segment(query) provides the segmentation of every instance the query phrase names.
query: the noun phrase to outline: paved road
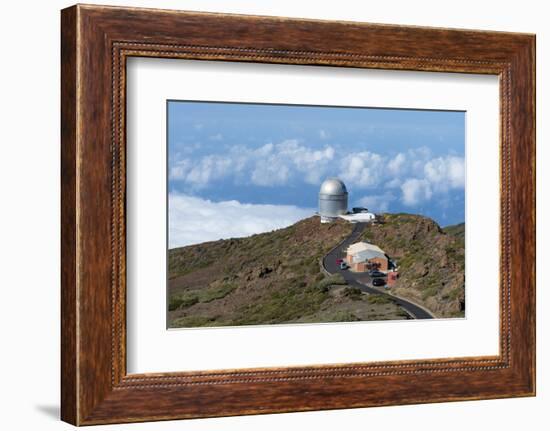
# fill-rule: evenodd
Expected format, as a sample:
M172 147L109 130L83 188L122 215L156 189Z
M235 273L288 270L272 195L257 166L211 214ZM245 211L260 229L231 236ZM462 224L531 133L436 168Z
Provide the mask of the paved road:
M361 273L355 273L348 270L341 270L339 265L336 262L337 259L345 257L345 249L351 244L357 242L360 236L369 223L356 223L351 234L336 247L329 252L323 259L323 266L330 274L340 273L349 285L356 287L367 293L372 294L384 295L389 297L397 304L405 310L416 319L430 319L434 317L422 308L406 300L382 292L375 288L369 286L364 283L370 283L370 278L367 274Z

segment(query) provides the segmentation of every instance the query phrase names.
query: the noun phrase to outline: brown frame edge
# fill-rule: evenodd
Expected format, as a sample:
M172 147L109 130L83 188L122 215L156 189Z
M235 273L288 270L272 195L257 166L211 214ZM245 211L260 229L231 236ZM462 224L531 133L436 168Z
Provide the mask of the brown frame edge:
M61 142L61 241L62 275L61 298L61 418L76 425L330 409L525 396L535 395L535 35L444 29L158 10L78 5L62 10L61 43ZM127 56L141 56L194 59L493 74L500 76L501 122L501 349L498 357L445 358L429 360L299 367L126 375L125 326L125 67ZM520 212L526 214L521 223L512 223L510 216Z

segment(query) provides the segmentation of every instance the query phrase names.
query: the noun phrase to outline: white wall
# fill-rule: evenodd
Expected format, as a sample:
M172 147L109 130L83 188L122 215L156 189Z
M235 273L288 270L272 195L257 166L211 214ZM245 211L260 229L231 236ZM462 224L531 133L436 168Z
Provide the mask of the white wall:
M71 428L57 420L59 391L59 18L59 10L72 3L56 0L49 1L3 2L0 18L2 53L0 88L1 113L0 142L0 172L2 188L2 210L0 214L0 266L2 297L0 312L2 341L0 393L3 408L0 423L4 429L67 429ZM548 140L549 125L541 119L550 117L549 84L550 27L543 1L462 1L458 2L424 1L365 2L345 0L321 2L289 0L241 1L235 0L141 1L135 0L114 2L102 0L102 4L113 4L227 12L449 27L529 32L537 33L538 186L538 260L543 263L549 259L550 232L542 221L550 217L550 193L543 194L542 184L550 184L550 170L542 168L550 163L550 151L544 143ZM333 411L130 425L98 428L163 430L172 429L205 430L309 429L328 430L346 428L353 429L464 430L489 428L502 430L531 429L547 429L550 418L548 406L550 401L549 344L549 317L542 312L550 305L549 295L543 290L550 282L548 272L542 264L538 272L538 397L533 398Z

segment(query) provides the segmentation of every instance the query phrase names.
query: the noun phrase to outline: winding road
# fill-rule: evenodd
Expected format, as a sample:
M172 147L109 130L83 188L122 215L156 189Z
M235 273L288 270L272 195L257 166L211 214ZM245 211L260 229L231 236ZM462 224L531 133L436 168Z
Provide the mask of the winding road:
M405 310L415 319L431 319L434 317L428 311L417 305L402 298L382 292L381 291L366 284L370 282L370 277L364 273L357 273L347 270L341 270L339 264L335 263L337 259L345 257L345 251L349 245L358 241L359 238L369 223L356 223L351 234L347 237L327 254L324 256L322 264L324 268L328 273L333 274L340 273L349 285L356 287L366 293L371 294L383 295L391 298L394 302Z

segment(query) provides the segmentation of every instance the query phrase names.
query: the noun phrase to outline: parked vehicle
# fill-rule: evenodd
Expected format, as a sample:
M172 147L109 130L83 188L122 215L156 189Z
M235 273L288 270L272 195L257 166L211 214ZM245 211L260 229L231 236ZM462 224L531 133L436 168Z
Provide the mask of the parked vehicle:
M341 270L345 270L349 268L348 264L345 262L341 262L340 264L340 268Z
M383 272L375 270L371 270L373 271L369 271L369 275L374 278L377 277L384 277L387 275L383 273Z
M336 264L340 265L343 261L343 260L342 258L338 258L337 260L336 258Z
M385 286L386 283L384 279L380 278L376 278L372 280L373 287L374 286Z

